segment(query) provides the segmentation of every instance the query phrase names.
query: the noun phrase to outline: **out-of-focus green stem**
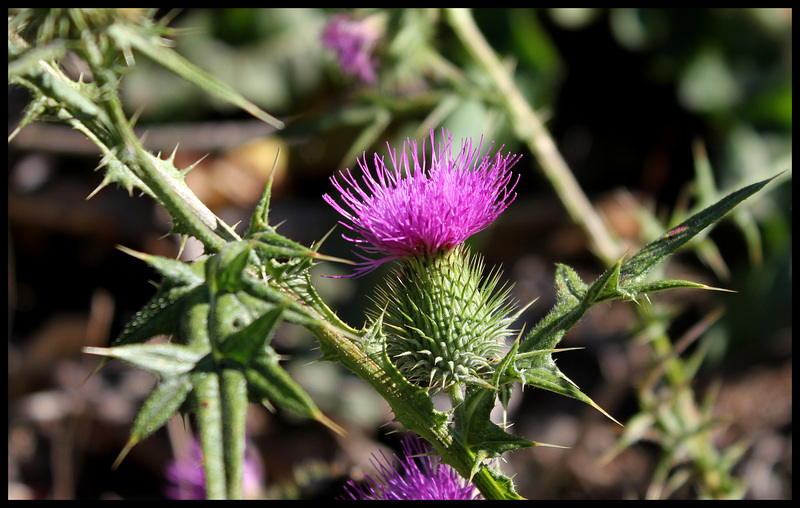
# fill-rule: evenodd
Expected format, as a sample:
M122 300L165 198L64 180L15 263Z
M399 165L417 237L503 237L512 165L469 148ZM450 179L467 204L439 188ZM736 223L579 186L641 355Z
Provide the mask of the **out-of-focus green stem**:
M502 100L517 136L525 142L538 161L545 175L552 185L573 221L580 226L588 237L593 251L607 265L613 264L619 256L619 249L605 226L578 184L547 129L519 91L510 75L483 36L468 9L447 9L447 19L464 46L483 67L487 74L493 81Z
M664 363L662 381L673 392L669 402L669 408L661 411L669 411L672 416L679 419L684 430L688 435L679 441L692 462L697 473L702 479L700 483L706 490L705 494L716 499L740 499L742 492L735 479L731 477L727 470L716 467L720 460L720 453L711 439L710 430L697 432L707 423L696 402L691 386L691 379L686 379L684 362L674 352L672 342L664 329L657 331L650 342L655 353ZM661 493L672 465L671 461L665 460L659 463L647 494L648 499L657 499L661 497ZM652 393L652 385L655 381L645 383L642 388L646 393L640 393L639 398L646 404L657 405L659 398ZM639 310L640 317L644 322L648 319L643 310Z

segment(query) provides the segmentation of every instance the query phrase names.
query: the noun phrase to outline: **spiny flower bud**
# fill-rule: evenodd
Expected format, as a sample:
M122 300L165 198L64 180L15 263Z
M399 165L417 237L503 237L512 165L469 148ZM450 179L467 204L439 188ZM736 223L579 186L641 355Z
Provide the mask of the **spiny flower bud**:
M397 367L410 381L436 389L445 389L456 383L487 385L486 377L491 375L492 363L498 362L513 317L508 317L513 306L508 301L508 288L497 290L499 273L495 272L482 279L483 263L479 256L472 256L465 247L459 247L427 259L411 258L404 261L402 267L387 281L387 287L377 289L378 311L383 313L384 330L386 334L386 351Z
M489 385L493 363L498 362L511 319L507 316L511 307L507 302L508 290L496 290L499 275L496 271L483 280L483 262L477 257L472 257L463 245L465 239L489 226L516 197L512 192L516 184L511 168L519 160L519 155L497 153L480 155L481 145L474 151L471 139L462 140L460 152L453 154L451 135L442 129L444 143L436 146L433 129L430 134L432 152L427 166L424 142L419 152L415 141L404 145L400 156L389 147L392 170L375 154L375 176L364 161L358 161L363 173L359 182L348 170L331 179L341 198L343 206L327 194L322 197L346 219L342 224L353 232L353 237L344 236L367 253L386 256L377 260L358 254L363 260L354 275L362 275L391 260L401 260L401 265L377 294L378 307L372 317L383 320L387 354L410 381L437 390L465 384Z

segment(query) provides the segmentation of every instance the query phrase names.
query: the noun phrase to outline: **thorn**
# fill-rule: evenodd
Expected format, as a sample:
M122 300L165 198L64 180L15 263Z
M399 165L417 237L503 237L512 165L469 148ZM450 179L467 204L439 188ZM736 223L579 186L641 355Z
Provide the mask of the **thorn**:
M206 158L210 155L206 154L202 156L202 157L192 164L181 170L178 170L181 176L181 177L185 178L186 174L193 169L199 164ZM176 151L177 149L177 145L175 149ZM175 151L174 153L173 151L173 157L174 155Z
M141 260L146 262L147 259L150 255L142 252L136 251L121 245L116 245L116 248L124 253Z
M133 436L131 436L125 446L116 459L111 468L112 470L116 470L121 463L133 447L137 444L139 440Z
M96 347L87 346L82 348L82 352L89 354L101 356L111 356L109 352L112 348Z
M87 201L93 197L102 189L107 186L110 182L105 177L103 180L86 198Z
M313 417L318 421L337 434L343 437L347 436L347 431L326 416L320 411Z
M725 292L734 293L738 293L738 291L723 288L719 288L710 286L703 284L700 285L702 286L698 288L708 290Z
M188 238L188 236L184 235L181 236L181 241L178 253L177 254L176 259L180 259L184 251Z
M99 364L80 382L78 386L79 388L83 386L90 378L98 372L100 371L100 369L110 360L107 358L103 358Z
M280 147L278 147L275 159L269 175L269 180L272 181L274 176L277 169L277 166L281 151Z
M133 128L135 127L144 109L144 106L142 105L134 112L130 119L130 127Z
M537 297L529 302L518 310L518 311L511 316L510 315L510 319L515 320L519 318L522 314L525 311L539 299L539 297ZM523 327L524 329L524 324Z
M321 254L316 251L310 251L309 257L320 260L340 263L353 265L357 264L356 262L332 256Z
M312 244L312 250L314 247L314 245L317 245L317 249L313 249L316 251L327 239L334 230L335 230L336 226L334 225L318 242L314 242L314 244Z

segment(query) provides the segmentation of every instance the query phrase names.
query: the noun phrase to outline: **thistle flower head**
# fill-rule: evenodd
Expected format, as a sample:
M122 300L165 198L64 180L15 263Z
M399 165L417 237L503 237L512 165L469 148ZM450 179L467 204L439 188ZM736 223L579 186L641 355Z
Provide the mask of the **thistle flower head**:
M324 45L337 53L341 69L346 74L356 76L369 86L377 81L377 74L378 60L373 56L373 52L380 38L381 32L374 17L361 20L352 18L346 15L338 15L331 18L323 30L321 38Z
M403 457L396 457L398 465L393 465L381 452L381 460L374 456L373 464L377 471L376 477L366 475L363 483L350 482L344 487L351 499L358 500L470 500L482 498L475 487L461 477L451 466L441 463L429 455L429 451L423 442L415 436L402 439Z
M387 167L382 157L374 156L374 174L369 168L366 157L358 161L362 174L360 180L347 170L330 179L341 195L342 205L327 194L322 197L345 218L340 223L352 231L352 236L342 235L346 239L353 242L367 255L384 255L377 259L357 253L362 260L354 275L360 276L393 259L415 257L433 256L452 249L491 224L517 196L512 192L519 178L513 181L512 167L520 155L501 154L502 148L491 157L491 144L484 157L480 156L482 140L474 151L471 139L462 140L460 150L454 155L451 134L442 128L443 142L436 146L433 129L430 134L432 153L429 166L426 159L424 139L420 151L416 141L405 143L400 155L387 144L392 168Z

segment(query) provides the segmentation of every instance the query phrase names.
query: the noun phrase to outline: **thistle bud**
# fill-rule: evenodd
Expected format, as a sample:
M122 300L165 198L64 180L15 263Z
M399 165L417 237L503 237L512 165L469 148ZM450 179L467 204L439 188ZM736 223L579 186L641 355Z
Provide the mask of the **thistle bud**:
M413 258L404 260L401 266L387 282L386 287L378 289L377 304L383 315L384 331L386 335L386 352L409 381L435 389L445 389L456 383L487 385L491 375L491 366L498 361L512 320L509 316L512 305L508 301L508 288L497 290L498 272L482 279L483 263L479 256L471 255L465 247L461 246L427 259Z

